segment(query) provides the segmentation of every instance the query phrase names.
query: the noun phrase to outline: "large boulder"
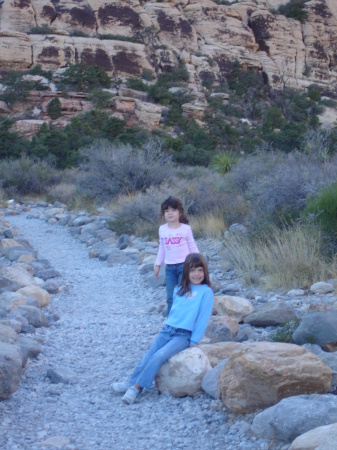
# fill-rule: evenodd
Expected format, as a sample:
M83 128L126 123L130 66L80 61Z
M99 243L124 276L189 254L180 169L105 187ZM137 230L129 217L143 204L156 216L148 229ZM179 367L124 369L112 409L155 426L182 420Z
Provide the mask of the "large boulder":
M223 342L228 341L232 341L237 332L239 327L237 319L233 317L225 316L211 316L205 332L205 336L209 339L211 343Z
M27 304L27 297L17 292L3 292L0 296L0 317L5 315L16 308L20 305L24 305Z
M37 284L32 274L24 267L20 264L16 264L12 266L4 267L2 270L2 275L6 278L18 284L22 287L24 287Z
M334 424L322 426L313 429L299 436L294 440L288 450L335 450L337 443L337 423Z
M181 397L194 394L201 389L201 383L204 376L211 368L211 366L206 355L197 347L189 348L175 355L166 362L160 369L155 379L156 385L160 392L168 391L172 395L175 397Z
M242 344L241 348L233 352L229 357L227 363L220 373L219 377L218 386L220 397L226 407L236 413L247 413L276 404L281 399L295 395L317 393L325 393L329 391L331 383L331 370L315 355L303 348L293 344L262 342L249 344Z
M17 292L28 297L31 297L37 300L40 305L40 307L43 307L50 303L50 296L48 292L38 286L32 285L28 286L26 286L18 290Z
M308 343L320 345L322 347L323 345L337 342L337 311L332 310L327 312L311 312L306 314L303 318L298 328L294 331L293 336L294 342L300 345Z
M218 342L220 343L206 344L200 344L198 347L205 353L209 360L211 365L213 368L219 364L223 360L229 357L233 352L241 347L241 344L236 342Z
M20 382L20 378L22 371L22 357L21 350L17 346L6 343L0 342L0 401L8 398L12 393L16 391L18 387Z
M291 397L284 399L277 404L263 411L256 415L253 421L251 429L254 434L260 437L271 439L275 438L282 441L291 442L300 435L321 426L332 424L337 422L337 397L331 394L323 395L314 394L312 395L302 395ZM326 450L323 446L322 450Z
M241 297L235 296L224 295L220 296L214 296L213 314L226 315L236 318L241 323L247 315L253 312L254 308L251 302L247 299Z
M293 309L284 302L269 302L264 304L260 305L251 313L244 318L244 323L259 327L276 326L282 325L290 321L296 320L297 317Z

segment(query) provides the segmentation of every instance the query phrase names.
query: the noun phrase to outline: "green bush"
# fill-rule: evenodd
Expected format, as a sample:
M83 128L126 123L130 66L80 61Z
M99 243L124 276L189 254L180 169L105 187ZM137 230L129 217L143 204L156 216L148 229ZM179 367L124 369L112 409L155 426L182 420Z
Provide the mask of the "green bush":
M304 210L305 217L311 216L310 215L315 217L315 221L319 223L320 226L325 233L333 235L334 238L337 238L337 183L334 183L313 198L308 201Z
M112 93L102 89L103 88L95 88L93 89L92 89L88 97L93 103L96 109L100 110L101 109L107 108L111 105L112 97L113 99L113 95Z
M0 117L0 159L8 158L10 159L14 159L20 156L21 153L25 152L26 148L30 142L21 136L16 132L11 132L10 129L15 122L13 119Z
M0 100L4 101L11 107L14 103L18 101L23 102L27 99L29 92L33 87L34 83L30 81L22 80L23 74L15 71L11 71L6 73L3 79L2 84L6 86L6 90L3 91L0 96Z
M127 82L127 86L131 89L147 92L149 89L149 87L141 80L137 78L129 78Z
M308 13L305 9L305 4L310 0L291 0L289 3L285 4L279 6L278 11L281 14L289 18L295 19L300 21L301 23L305 23L308 17Z
M54 32L54 30L46 24L42 24L41 26L36 26L31 28L28 32L28 34L40 34L44 35L49 34L53 34Z
M61 103L58 97L55 97L48 103L47 108L47 112L50 118L54 120L60 117L61 117L62 113Z
M169 92L169 88L179 83L189 81L189 74L186 67L183 63L179 63L178 67L171 71L173 72L168 72L160 74L156 83L149 87L149 96L156 102L158 102L163 105L168 105L174 100L175 96Z
M101 87L102 88L109 88L111 84L111 80L106 72L102 67L95 65L90 66L82 62L77 64L72 65L66 70L60 83L62 88L70 87L78 91L89 91L95 88Z
M34 75L39 75L44 77L51 81L52 79L52 71L48 70L43 70L41 65L38 64L33 67L33 68L29 70L29 74Z
M238 162L239 157L235 154L232 152L220 152L216 154L212 158L211 162L210 167L217 172L223 175L231 171L233 166Z
M97 37L98 39L103 40L115 40L131 42L136 43L142 43L140 39L138 37L132 36L131 37L117 34L118 35L110 34L98 34Z
M70 36L79 37L90 37L90 35L82 30L78 29L76 29L69 33Z
M282 326L277 327L275 331L272 334L272 341L277 342L294 343L293 338L293 336L292 338L294 332L298 327L300 323L299 319L295 320L294 320L287 322Z

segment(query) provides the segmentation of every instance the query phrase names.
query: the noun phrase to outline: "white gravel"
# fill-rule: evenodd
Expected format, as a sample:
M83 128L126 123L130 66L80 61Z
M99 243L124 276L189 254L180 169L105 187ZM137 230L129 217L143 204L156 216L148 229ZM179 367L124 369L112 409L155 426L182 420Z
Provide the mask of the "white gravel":
M146 351L165 320L161 315L148 313L150 305L164 297L164 290L155 292L145 287L135 265L110 267L104 262L89 258L86 246L71 236L67 228L59 225L49 225L40 220L26 218L27 213L7 218L33 246L41 259L47 259L62 276L59 281L69 286L69 292L51 296L51 303L44 311L59 314L60 320L50 327L37 329L36 338L43 342L43 350L37 359L29 361L22 377L21 387L7 401L0 403L0 448L5 450L55 448L88 450L197 449L203 450L220 448L228 450L247 449L257 450L281 448L264 440L254 438L249 431L252 416L234 416L217 401L202 393L195 396L179 399L166 395L159 395L155 387L144 393L134 405L125 405L119 397L110 392L110 382L128 377L134 366ZM49 368L70 370L70 384L52 384L45 374Z

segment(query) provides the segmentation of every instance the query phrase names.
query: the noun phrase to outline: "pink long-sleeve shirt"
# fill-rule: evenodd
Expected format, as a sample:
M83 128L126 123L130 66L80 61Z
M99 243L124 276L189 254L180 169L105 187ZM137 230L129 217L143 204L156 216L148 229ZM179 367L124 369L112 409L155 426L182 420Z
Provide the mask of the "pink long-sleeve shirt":
M199 253L198 249L193 236L192 230L190 226L182 223L178 228L169 228L167 223L159 227L159 248L156 260L155 265L161 266L163 263L168 264L178 264L184 262L188 254L193 253Z

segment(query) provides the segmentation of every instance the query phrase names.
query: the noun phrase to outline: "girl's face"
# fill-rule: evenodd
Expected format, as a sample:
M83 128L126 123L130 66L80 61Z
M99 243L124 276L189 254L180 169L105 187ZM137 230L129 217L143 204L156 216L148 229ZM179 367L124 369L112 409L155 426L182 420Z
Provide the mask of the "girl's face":
M165 211L164 216L165 220L170 224L178 224L179 222L180 217L180 213L178 209L175 209L171 207L168 207Z
M191 268L189 274L189 280L191 284L198 285L202 284L202 283L204 280L205 276L203 267L194 267L196 268Z

